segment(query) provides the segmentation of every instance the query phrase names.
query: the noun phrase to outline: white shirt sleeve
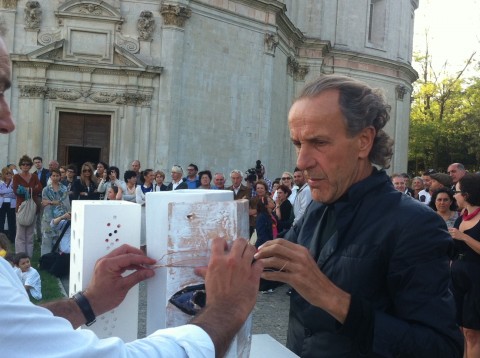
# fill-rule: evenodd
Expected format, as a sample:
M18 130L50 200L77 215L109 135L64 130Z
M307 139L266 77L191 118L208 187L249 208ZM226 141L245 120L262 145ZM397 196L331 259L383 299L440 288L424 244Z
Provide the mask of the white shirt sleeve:
M74 330L69 322L62 318L54 316L49 310L33 304L29 301L27 293L8 262L0 257L0 317L2 317L2 327L0 334L1 355L7 357L59 357L78 358L83 357L96 358L117 357L121 358L178 357L215 357L213 343L207 333L197 326L189 325L157 331L146 338L127 343L118 338L99 339L93 332L87 329Z
M297 195L295 199L294 208L294 212L295 218L293 224L295 224L303 215L307 207L311 201L311 199L312 201L310 188L307 184Z

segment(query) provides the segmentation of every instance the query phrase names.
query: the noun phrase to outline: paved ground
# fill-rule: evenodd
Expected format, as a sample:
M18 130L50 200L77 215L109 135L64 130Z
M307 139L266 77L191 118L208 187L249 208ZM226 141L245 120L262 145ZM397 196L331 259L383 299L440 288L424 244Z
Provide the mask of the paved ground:
M257 302L253 312L253 325L252 334L268 334L285 346L286 340L287 326L288 322L289 298L286 294L287 286L283 286L276 289L274 293L266 294L258 293ZM145 326L146 304L146 293L145 286L142 282L140 288L139 325L138 337L144 337L146 330Z

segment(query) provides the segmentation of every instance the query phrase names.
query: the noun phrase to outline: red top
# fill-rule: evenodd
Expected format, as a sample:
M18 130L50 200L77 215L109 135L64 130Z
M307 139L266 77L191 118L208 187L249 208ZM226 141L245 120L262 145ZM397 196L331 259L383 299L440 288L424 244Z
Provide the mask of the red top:
M17 198L16 203L16 212L21 204L21 203L25 201L25 196L17 194L18 185L22 185L26 188L31 188L33 192L33 198L37 197L42 191L42 186L38 178L38 176L31 174L31 178L28 182L19 175L21 174L15 174L13 178L13 190Z

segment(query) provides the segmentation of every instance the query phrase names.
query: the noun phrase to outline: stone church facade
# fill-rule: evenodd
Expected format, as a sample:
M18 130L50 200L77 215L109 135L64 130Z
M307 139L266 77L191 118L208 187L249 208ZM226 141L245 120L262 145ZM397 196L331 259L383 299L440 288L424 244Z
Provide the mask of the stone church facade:
M172 164L186 165L192 162L203 168L227 172L234 168L244 170L255 165L255 160L261 159L267 168L267 177L276 176L286 169L291 171L295 164L295 153L289 139L287 120L288 109L299 90L308 82L323 74L334 73L352 76L384 89L392 110L387 130L396 141L392 171L406 171L411 85L418 76L411 66L414 13L419 0L171 0L167 1L129 0L56 0L46 1L0 0L0 19L8 29L5 40L10 51L13 68L12 89L7 93L17 125L16 132L0 138L0 149L5 155L4 162L17 162L21 154L40 155L46 160L57 159L62 163L102 160L126 169L133 159L140 159L142 167L169 170Z

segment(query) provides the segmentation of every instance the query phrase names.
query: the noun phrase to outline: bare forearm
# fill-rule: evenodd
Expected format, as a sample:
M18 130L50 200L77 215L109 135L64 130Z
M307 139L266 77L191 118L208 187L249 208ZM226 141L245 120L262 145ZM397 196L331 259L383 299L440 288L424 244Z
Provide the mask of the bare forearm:
M41 306L49 310L56 316L61 317L67 319L71 323L73 328L77 328L85 323L85 318L75 301L71 299L65 299L45 303L41 305Z
M213 342L215 347L215 354L218 358L224 356L235 335L240 329L244 321L241 319L235 319L235 314L232 310L232 306L221 308L216 305L215 308L207 306L189 323L199 326L209 335Z

